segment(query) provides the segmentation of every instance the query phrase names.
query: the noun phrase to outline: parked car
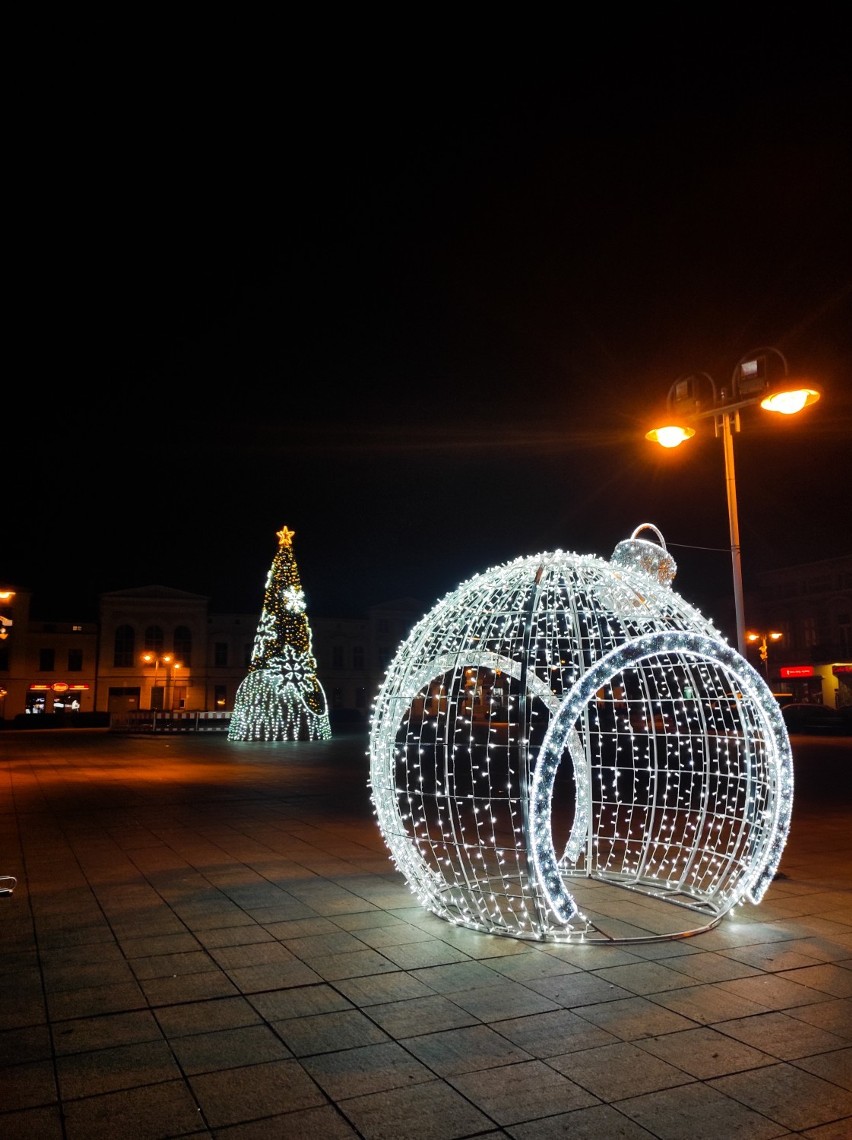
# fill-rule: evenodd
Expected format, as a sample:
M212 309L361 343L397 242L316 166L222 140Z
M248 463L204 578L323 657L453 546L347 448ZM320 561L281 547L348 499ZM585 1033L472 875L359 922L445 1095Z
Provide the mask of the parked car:
M852 734L852 722L837 710L823 704L806 702L786 704L780 711L789 733L794 734L846 735Z

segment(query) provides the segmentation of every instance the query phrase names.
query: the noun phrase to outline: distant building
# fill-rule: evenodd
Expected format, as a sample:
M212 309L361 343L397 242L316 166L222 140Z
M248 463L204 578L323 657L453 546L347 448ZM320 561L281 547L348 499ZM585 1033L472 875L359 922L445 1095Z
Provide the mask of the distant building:
M763 635L773 632L781 633L781 639L768 642L766 662L759 659L759 642L748 652L752 664L765 674L774 692L791 692L799 700L822 702L836 708L852 705L852 554L764 572L758 578L759 590L746 601L746 628Z
M0 641L0 720L7 723L19 718L41 715L107 723L108 716L145 710L229 712L250 660L260 613L224 614L209 611L208 598L158 584L101 594L98 622L30 620L31 591L0 584L0 614L5 620ZM332 726L367 726L373 700L395 651L424 611L418 600L407 598L371 607L363 618L310 619L318 675L327 695Z

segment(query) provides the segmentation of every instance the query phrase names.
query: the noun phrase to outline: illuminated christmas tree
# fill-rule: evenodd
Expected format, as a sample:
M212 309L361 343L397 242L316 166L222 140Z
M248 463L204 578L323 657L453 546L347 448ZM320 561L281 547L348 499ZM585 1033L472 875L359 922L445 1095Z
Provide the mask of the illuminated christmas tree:
M249 670L237 691L227 738L242 741L331 739L331 731L325 694L316 674L316 662L312 654L312 638L298 570L292 549L293 532L284 526L277 534L279 546L267 577L262 611L255 638Z

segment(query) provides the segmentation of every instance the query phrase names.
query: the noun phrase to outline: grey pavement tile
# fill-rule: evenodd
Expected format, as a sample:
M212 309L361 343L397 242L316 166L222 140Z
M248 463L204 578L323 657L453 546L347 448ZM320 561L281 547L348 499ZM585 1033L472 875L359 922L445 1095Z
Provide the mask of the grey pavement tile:
M325 1104L326 1098L297 1060L280 1060L188 1077L189 1085L201 1108L204 1118L211 1129Z
M251 994L282 987L301 986L317 983L323 980L320 974L303 962L297 959L280 961L230 969L226 972L236 988L244 994Z
M488 959L501 958L526 953L532 943L526 940L473 930L444 921L443 928L438 936L449 944L458 948L471 958L478 959Z
M179 1078L181 1073L168 1043L160 1039L128 1045L116 1046L90 1052L68 1054L57 1058L57 1074L63 1101L145 1085L161 1083Z
M450 1076L448 1082L498 1124L504 1126L588 1106L599 1103L599 1099L567 1077L540 1061L531 1060L470 1073Z
M538 950L530 950L516 955L488 958L487 963L488 967L500 975L515 981L523 982L546 977L553 977L578 972L580 968L555 956L544 953Z
M852 1091L852 1048L846 1047L832 1051L800 1058L792 1063L808 1072L821 1077L848 1090Z
M429 940L396 946L385 947L382 952L397 969L412 970L438 965L470 960L467 954L443 940L433 938Z
M432 936L427 932L410 924L400 922L394 925L387 925L379 927L363 928L358 931L358 936L362 942L376 949L382 949L386 947L429 940Z
M746 997L723 988L721 984L707 983L676 990L650 995L648 1000L702 1024L711 1024L736 1018L766 1012L768 1007L757 1000L751 1000Z
M230 971L240 968L262 965L292 962L296 956L289 950L276 940L263 941L257 940L251 942L214 948L210 950L210 956L221 968Z
M294 1055L300 1057L376 1044L387 1041L389 1036L372 1020L355 1008L311 1015L304 1015L272 1023L274 1029Z
M255 1010L269 1022L354 1008L351 1002L336 988L322 983L312 985L284 988L272 991L250 994L247 999Z
M735 1140L769 1140L788 1135L788 1130L777 1122L753 1110L738 1099L729 1097L699 1082L695 1082L619 1101L617 1105L619 1111L647 1130L658 1140Z
M146 958L159 955L167 955L187 953L199 949L199 941L194 935L187 932L149 937L128 938L121 941L121 951L131 961L138 958Z
M139 983L148 1003L153 1006L172 1005L182 1002L189 1002L234 996L239 992L227 974L215 968L208 971L146 979L141 979Z
M838 1035L785 1013L773 1011L744 1018L718 1022L715 1027L719 1032L749 1045L778 1060L791 1060L840 1048L847 1042Z
M185 1035L260 1023L261 1019L254 1007L242 996L230 996L201 1001L182 1003L171 1006L162 1006L155 1009L154 1014L163 1032L169 1039Z
M312 972L315 971L313 980L322 980L334 982L342 979L365 976L373 974L394 972L398 967L386 957L374 950L366 948L362 951L337 954L311 960Z
M694 982L718 982L724 980L754 976L760 972L760 968L752 965L728 955L714 952L688 954L675 959L669 959L668 963L674 971L682 973Z
M293 1054L267 1025L251 1025L179 1037L170 1039L171 1047L183 1071L189 1075L290 1058Z
M766 973L753 977L724 981L717 984L726 992L740 996L750 1001L756 1002L766 1009L787 1010L794 1007L823 1001L827 996L824 992L777 974Z
M71 1020L66 1022L58 1022L53 1025L54 1050L57 1056L143 1042L161 1040L163 1035L156 1018L152 1012L146 1009Z
M66 1140L62 1117L58 1105L7 1112L0 1115L0 1128L2 1132L3 1140Z
M303 1140L307 1138L320 1137L324 1140L360 1140L360 1135L332 1105L305 1109L216 1129L214 1134L215 1140Z
M202 931L192 937L206 949L210 951L225 947L247 945L273 941L273 935L263 926L255 924Z
M501 1034L485 1025L474 1025L404 1039L405 1048L439 1076L445 1077L451 1074L470 1072L532 1059L531 1055Z
M127 962L108 961L101 963L97 954L89 957L99 959L86 965L79 964L60 966L45 966L42 971L45 988L48 995L99 986L120 985L133 982L134 974Z
M197 948L193 951L136 958L131 963L133 973L139 981L158 978L206 972L217 969L217 964L206 951Z
M646 998L635 996L581 1007L577 1014L620 1040L632 1041L694 1027L694 1022L674 1011L669 1010Z
M349 1098L424 1082L434 1082L433 1073L396 1042L385 1042L336 1052L324 1053L302 1059L301 1064L328 1096L338 1103Z
M441 1081L433 1081L425 1084L389 1089L348 1099L340 1103L341 1110L350 1120L361 1136L374 1140L457 1140L464 1137L477 1136L484 1140L491 1135L494 1122L478 1110L465 1098Z
M454 1001L443 995L434 994L369 1007L369 1016L391 1036L397 1039L475 1024L478 1019Z
M722 956L734 962L739 962L762 971L776 972L815 964L824 960L812 943L813 952L808 952L802 939L797 939L786 943L775 943L730 949L723 952Z
M365 1007L413 998L429 996L436 991L422 980L419 973L415 975L399 970L388 973L350 978L340 979L335 982L335 988L347 997L351 1002L360 1007Z
M636 1043L646 1052L667 1061L694 1077L702 1080L775 1063L777 1057L759 1048L725 1035L723 1031L707 1027L699 1027L654 1037L642 1039Z
M687 987L694 984L693 979L682 972L659 961L648 961L604 968L594 971L602 981L613 984L629 992L640 995L644 995Z
M0 1069L0 1088L2 1092L2 1110L9 1111L48 1104L58 1100L58 1095L52 1058L6 1066ZM0 1116L0 1133L2 1133L3 1116Z
M122 1140L151 1140L155 1137L194 1136L209 1135L197 1105L190 1091L182 1080L143 1087L66 1102L64 1106L66 1135L64 1140L115 1140L118 1134Z
M844 998L852 998L852 967L838 963L821 963L785 971L782 976L786 979L816 990L825 995Z
M791 1017L825 1029L849 1040L852 1039L852 999L834 999L810 1005L796 1007L787 1011Z
M53 1056L53 1045L50 1032L46 1024L30 1025L0 1032L0 1067L47 1059Z
M852 1117L852 1092L787 1062L750 1073L734 1074L716 1079L708 1083L715 1089L739 1101L794 1132L830 1123L844 1117Z
M499 1021L497 1031L536 1058L552 1058L571 1052L610 1044L619 1040L605 1030L599 1028L574 1012L562 1008L550 1011Z
M450 994L454 992L497 983L502 976L489 965L481 962L467 959L460 961L420 968L412 975L435 992Z
M560 1008L556 1003L527 987L504 978L499 983L452 993L452 1001L483 1021L497 1021Z
M63 1021L75 1018L132 1010L146 1007L147 1003L146 997L139 985L134 982L125 984L101 986L59 992L47 995L47 1005L51 1021Z
M311 913L305 916L295 917L286 921L276 920L261 927L269 936L281 941L286 941L289 937L294 939L316 935L337 933L341 928L340 920L315 915Z
M336 916L334 922L338 927L352 932L388 926L393 926L404 920L384 909L374 909L366 911ZM407 921L404 925L411 925Z
M514 1140L564 1140L567 1136L573 1140L655 1140L655 1135L620 1113L617 1109L606 1104L599 1104L590 1107L507 1127L505 1131Z
M524 981L527 986L565 1008L578 1008L589 1005L594 1005L605 1001L629 998L635 995L610 981L601 978L594 974L580 970L575 972L537 979L528 979Z
M69 967L78 967L87 968L97 963L126 965L126 956L121 946L115 940L107 943L100 943L95 950L89 945L80 945L51 949L41 952L40 957L42 969L57 970Z
M615 1042L610 1044L548 1058L548 1064L587 1090L602 1101L611 1102L688 1083L692 1078L681 1068L643 1052L638 1046L628 1042Z
M334 954L355 953L364 950L365 942L346 931L337 929L304 937L279 939L291 954L310 964L314 959L327 957Z

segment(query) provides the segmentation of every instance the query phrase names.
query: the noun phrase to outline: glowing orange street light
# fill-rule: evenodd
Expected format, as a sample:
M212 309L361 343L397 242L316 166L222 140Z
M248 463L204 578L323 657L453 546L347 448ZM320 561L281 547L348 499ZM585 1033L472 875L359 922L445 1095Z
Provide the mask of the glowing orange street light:
M782 632L774 631L769 631L765 633L761 633L750 631L746 634L747 641L751 643L760 642L759 654L761 660L764 664L764 670L766 674L767 684L769 681L768 650L768 641L779 641L783 636Z
M667 448L675 447L696 435L695 423L708 419L713 419L717 439L721 434L724 451L738 650L745 657L745 633L743 591L733 444L733 434L740 431L740 410L757 405L767 410L787 415L800 411L820 398L820 392L811 386L796 383L789 378L787 360L779 350L770 346L756 349L740 359L733 371L729 389L718 390L712 377L706 372L689 374L676 381L670 388L667 399L668 418L664 424L647 432L645 438ZM784 367L781 383L773 387L768 380L767 354L774 354Z
M154 664L154 671L151 692L150 706L153 710L154 695L157 688L157 675L160 664L166 668L166 684L163 695L163 704L161 704L161 709L167 701L168 691L168 685L170 674L170 668L174 660L173 654L166 654L160 655L154 652L147 652L142 655L142 661L146 664ZM178 663L174 664L175 669L180 668L180 664Z

